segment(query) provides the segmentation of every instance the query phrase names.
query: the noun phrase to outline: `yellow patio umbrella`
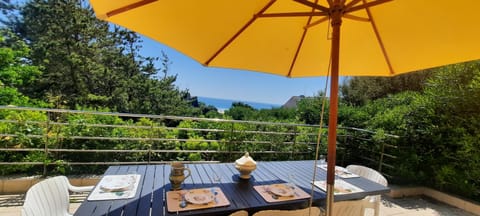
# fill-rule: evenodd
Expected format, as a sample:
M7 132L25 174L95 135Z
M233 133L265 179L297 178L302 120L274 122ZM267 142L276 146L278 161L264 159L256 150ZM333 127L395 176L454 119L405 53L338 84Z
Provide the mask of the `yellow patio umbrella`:
M207 66L243 69L291 77L322 76L331 75L329 127L328 132L327 213L330 213L333 194L338 96L338 76L391 76L412 71L471 60L480 59L480 12L480 1L475 0L275 0L116 0L90 0L98 18L120 25L154 39L171 47Z

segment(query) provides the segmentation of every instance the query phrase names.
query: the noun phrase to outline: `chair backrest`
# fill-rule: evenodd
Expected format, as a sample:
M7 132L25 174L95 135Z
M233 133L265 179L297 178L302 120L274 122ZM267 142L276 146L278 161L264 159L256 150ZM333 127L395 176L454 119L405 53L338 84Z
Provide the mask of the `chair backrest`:
M64 176L56 176L58 177L49 178L38 183L34 185L27 191L23 207L22 208L22 216L61 216L70 215L68 211L69 205L68 179Z
M248 216L248 212L244 210L239 210L241 211L237 211L230 214L229 216Z
M376 182L385 186L388 186L388 182L384 176L379 173L379 172L368 167L363 166L359 165L349 165L345 168L349 171L353 173L368 179L372 181Z
M316 207L311 207L309 208L302 209L296 210L266 210L257 212L252 216L280 216L278 215L285 216L320 216L321 213L320 208Z
M361 200L355 200L351 201L346 201L334 202L333 204L333 208L332 215L335 216L363 216L363 201Z

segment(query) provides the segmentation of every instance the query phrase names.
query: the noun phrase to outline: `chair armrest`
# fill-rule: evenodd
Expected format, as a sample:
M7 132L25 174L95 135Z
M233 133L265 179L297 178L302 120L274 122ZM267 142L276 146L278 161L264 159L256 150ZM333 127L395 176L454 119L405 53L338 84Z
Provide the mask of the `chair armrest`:
M89 192L93 190L94 186L85 186L77 187L79 186L68 185L68 187L69 191L76 192Z

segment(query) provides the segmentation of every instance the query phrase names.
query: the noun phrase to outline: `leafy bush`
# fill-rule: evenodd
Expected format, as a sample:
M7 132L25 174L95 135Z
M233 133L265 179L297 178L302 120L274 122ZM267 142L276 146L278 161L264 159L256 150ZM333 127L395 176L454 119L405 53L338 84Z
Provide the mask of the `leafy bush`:
M432 76L427 82L423 92L404 92L371 101L360 107L341 107L339 119L344 126L363 127L376 131L381 131L401 136L394 143L399 147L392 153L399 158L393 162L394 169L386 170L393 177L389 180L393 183L414 184L422 184L475 199L480 201L480 114L477 110L480 106L480 62L477 61L438 68L433 70Z

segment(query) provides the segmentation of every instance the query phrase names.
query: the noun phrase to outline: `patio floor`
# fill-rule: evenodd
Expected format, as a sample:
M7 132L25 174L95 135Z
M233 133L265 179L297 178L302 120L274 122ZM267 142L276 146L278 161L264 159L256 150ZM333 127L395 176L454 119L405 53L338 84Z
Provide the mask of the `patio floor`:
M420 196L401 198L391 198L387 196L383 196L380 216L475 216L475 214L469 213L463 210L431 199ZM21 207L23 203L23 195L0 195L0 215L5 216L19 216ZM79 206L85 195L76 195L72 196L73 202L70 207L72 213ZM373 215L373 211L367 211L366 215L371 216Z
M380 212L380 215L389 216L475 216L475 214L470 213L463 210L432 199L427 197L421 196L417 196L401 198L391 198L387 196L382 196L382 203ZM373 211L366 213L366 215L373 215Z

